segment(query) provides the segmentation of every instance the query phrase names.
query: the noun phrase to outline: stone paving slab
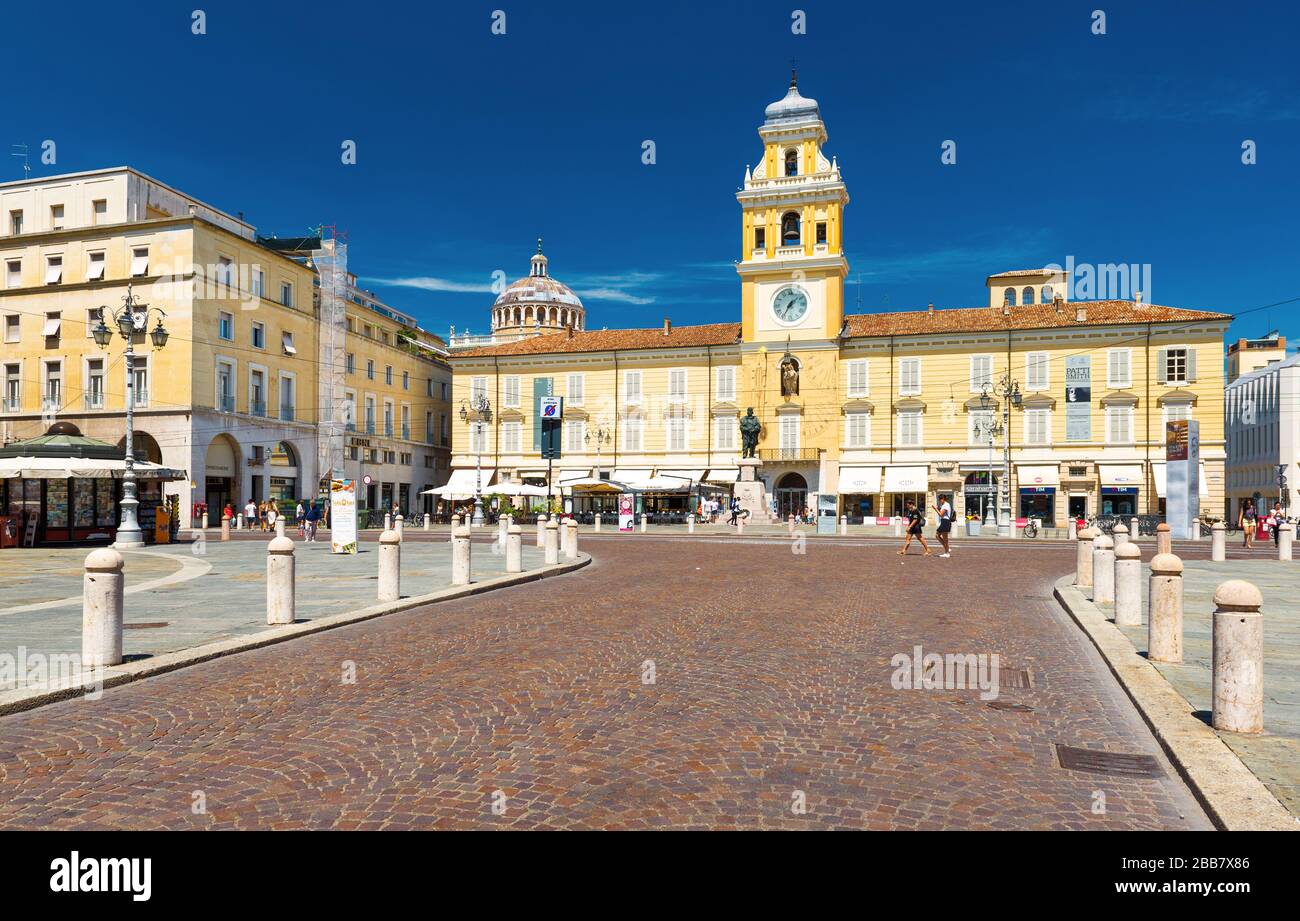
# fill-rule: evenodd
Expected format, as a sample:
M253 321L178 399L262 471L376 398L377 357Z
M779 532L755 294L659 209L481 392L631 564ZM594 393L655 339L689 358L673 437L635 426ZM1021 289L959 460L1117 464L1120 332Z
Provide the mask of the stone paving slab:
M128 593L133 583L180 570L195 559L204 563L194 578L125 595L124 653L128 659L160 655L265 630L266 539L203 543L200 557L188 543L125 553ZM66 602L33 610L0 608L0 653L17 657L19 648L45 656L81 652L81 577L71 581L66 573L80 570L88 551L85 547L27 552L40 555L37 582ZM357 555L332 555L329 543L296 541L295 548L298 620L310 620L374 605L377 598L378 544L362 542ZM423 595L451 585L450 545L447 541L408 541L403 544L402 595ZM492 543L475 542L472 554L472 580L479 581L505 573L505 554L493 552ZM538 569L543 563L543 550L523 546L523 569ZM0 679L0 690L18 686L20 681ZM51 593L40 601L60 598Z
M1213 562L1206 560L1184 560L1184 662L1178 665L1151 663L1208 725L1212 703L1211 679L1212 675L1211 622L1214 591L1221 582L1241 578L1256 585L1263 595L1265 670L1264 732L1256 735L1223 732L1218 735L1265 784L1292 814L1300 817L1300 563L1261 558ZM1148 600L1149 553L1144 553L1144 574L1142 585L1144 625L1119 628L1144 656L1147 651L1147 628L1145 623ZM1106 606L1109 617L1113 618L1113 608Z
M88 546L70 549L12 548L0 552L0 617L6 609L79 595L82 590L85 557L92 551ZM126 573L126 587L173 574L182 568L179 561L148 553L132 555L132 563Z

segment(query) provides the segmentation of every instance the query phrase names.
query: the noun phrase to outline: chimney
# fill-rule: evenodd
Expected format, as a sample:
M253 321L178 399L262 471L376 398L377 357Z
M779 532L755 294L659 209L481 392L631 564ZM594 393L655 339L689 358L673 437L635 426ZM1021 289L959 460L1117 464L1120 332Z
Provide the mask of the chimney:
M1087 318L1087 307L1083 304L1078 304L1076 307L1075 317L1077 322L1086 322Z
M1059 314L1061 310L1063 303L1063 299L1061 295L1058 294L1053 297L1053 304L1055 311Z
M1134 299L1134 304L1141 305L1143 301L1143 294L1140 290L1135 292Z
M671 329L671 322L669 318L665 317L663 325L663 335L666 337L670 335Z
M568 339L573 339L574 335L574 329L572 325L565 326Z
M934 311L934 307L933 303L928 304L927 313L933 315Z
M1010 305L1009 301L1005 300L1002 306L1002 314L1005 318L1010 316Z

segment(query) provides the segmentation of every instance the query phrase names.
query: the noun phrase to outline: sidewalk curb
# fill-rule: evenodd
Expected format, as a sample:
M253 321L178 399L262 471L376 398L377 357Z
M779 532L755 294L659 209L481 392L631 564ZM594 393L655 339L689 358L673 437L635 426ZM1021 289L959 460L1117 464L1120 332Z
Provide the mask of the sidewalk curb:
M587 566L592 560L590 554L579 552L578 559L519 573L500 575L464 586L450 587L431 593L326 616L304 622L274 627L256 633L201 645L107 668L103 673L102 688L107 689L226 656L278 644L294 639L412 609L566 574ZM84 695L87 685L83 682L65 682L57 687L38 690L13 690L0 692L0 716L31 710L52 703Z
M1063 608L1092 641L1181 776L1219 829L1231 831L1300 831L1296 818L1289 812L1208 725L1192 715L1191 705L1167 682L1154 665L1141 656L1126 636L1073 584L1073 576L1066 576L1055 582L1054 595Z

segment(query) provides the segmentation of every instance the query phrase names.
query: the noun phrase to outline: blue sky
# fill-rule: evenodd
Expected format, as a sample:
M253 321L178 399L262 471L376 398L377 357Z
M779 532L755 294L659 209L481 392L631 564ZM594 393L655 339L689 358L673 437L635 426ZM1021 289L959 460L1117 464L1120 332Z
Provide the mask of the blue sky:
M352 269L387 300L444 335L449 325L485 331L493 271L520 277L541 234L554 275L584 294L590 328L737 320L739 212L733 193L762 150L756 133L765 105L785 94L791 56L797 57L801 91L818 100L851 197L844 233L853 273L846 295L850 309L980 305L987 273L1052 263L1150 263L1149 301L1235 312L1300 295L1296 272L1300 75L1294 65L1300 15L1290 3L1165 2L689 3L530 2L313 4L129 2L60 4L57 54L47 40L49 5L9 5L0 44L10 73L25 75L4 105L0 143L57 142L58 165L33 164L35 175L129 164L230 212L242 211L264 234L295 235L322 223L347 231ZM1272 325L1300 338L1297 304L1252 314L1234 324L1233 334L1258 335ZM191 9L207 13L207 35L191 35ZM344 139L357 141L357 165L339 162ZM957 164L940 164L941 143L957 142ZM807 35L791 33L793 8L806 12ZM1240 162L1246 138L1257 142L1257 165ZM640 162L644 139L656 141L657 164ZM1092 10L1106 10L1106 35L1092 33ZM506 13L506 35L490 33L494 8ZM20 161L6 157L0 176L21 179Z

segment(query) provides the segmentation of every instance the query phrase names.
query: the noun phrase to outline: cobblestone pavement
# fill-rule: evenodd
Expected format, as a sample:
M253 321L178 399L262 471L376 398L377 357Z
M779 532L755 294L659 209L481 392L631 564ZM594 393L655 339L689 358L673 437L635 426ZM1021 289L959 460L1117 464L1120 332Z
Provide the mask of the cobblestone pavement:
M639 539L587 541L594 563L573 575L379 619L192 667L108 691L100 701L75 700L0 719L0 825L7 827L180 828L1208 828L1207 821L1092 648L1050 599L1051 582L1073 566L1073 548L962 550L951 559L899 557L888 547L808 544L804 556L776 543ZM924 652L1000 655L1000 698L983 702L977 690L894 690L892 656ZM1165 776L1155 779L1065 770L1056 761L1053 743L1156 756ZM1008 687L1019 670L1029 670L1032 687ZM340 680L355 662L356 683Z

